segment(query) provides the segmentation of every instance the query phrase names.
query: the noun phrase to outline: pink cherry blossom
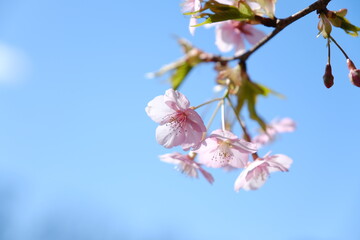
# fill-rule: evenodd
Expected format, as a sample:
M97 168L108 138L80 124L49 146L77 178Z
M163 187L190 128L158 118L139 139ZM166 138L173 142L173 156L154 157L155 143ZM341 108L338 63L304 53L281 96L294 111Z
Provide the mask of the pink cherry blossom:
M264 38L265 34L261 31L244 22L232 20L228 20L230 21L225 21L220 23L216 25L216 39L215 43L221 52L226 52L230 51L235 48L235 54L238 55L242 54L245 50L245 46L244 39L246 39L250 44L254 45Z
M259 188L264 184L271 172L281 171L284 172L288 171L292 163L292 159L285 155L279 154L272 156L268 155L263 158L259 158L252 162L248 164L248 165L241 173L236 180L234 186L234 191L239 191L241 188L245 190L255 190Z
M203 141L199 148L194 152L198 153L199 162L209 167L218 168L228 166L238 168L246 167L245 166L248 160L248 155L257 151L257 148L256 144L250 143L242 139L240 139L235 135L228 131L219 129L212 132L210 136Z
M288 132L292 132L294 131L296 127L296 123L290 118L284 118L282 119L273 121L272 123L268 124L266 129L266 133L264 132L257 136L253 138L252 142L253 142L259 145L264 145L269 143L274 140L277 134L282 133Z
M206 128L201 118L196 111L189 107L190 103L186 97L179 92L172 89L165 91L165 95L158 96L149 102L145 110L149 117L154 121L160 124L156 130L156 138L157 142L167 148L181 145L184 150L187 150L198 145L203 139L206 132Z
M171 153L162 155L160 156L160 160L167 163L176 164L179 171L189 176L194 178L198 178L198 171L200 171L207 181L211 184L215 181L211 174L203 169L200 164L194 161L193 158L194 158L193 154L184 155L177 152L173 153Z
M201 0L185 0L183 4L183 8L182 11L185 12L195 12L200 10L201 6ZM191 16L189 24L189 30L192 35L194 35L195 31L195 27L191 27L197 24L197 19L193 16Z

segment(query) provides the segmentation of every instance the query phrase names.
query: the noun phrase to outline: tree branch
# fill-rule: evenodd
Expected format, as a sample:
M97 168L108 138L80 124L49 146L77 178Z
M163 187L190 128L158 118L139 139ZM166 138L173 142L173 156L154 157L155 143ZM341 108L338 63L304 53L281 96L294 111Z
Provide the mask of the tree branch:
M251 49L239 56L229 57L214 56L210 61L222 62L226 62L236 60L246 61L251 55L280 32L289 25L294 22L314 11L319 11L326 10L327 5L328 5L331 0L318 0L304 9L286 18L282 19L277 19L276 23L275 28L270 34L265 37Z

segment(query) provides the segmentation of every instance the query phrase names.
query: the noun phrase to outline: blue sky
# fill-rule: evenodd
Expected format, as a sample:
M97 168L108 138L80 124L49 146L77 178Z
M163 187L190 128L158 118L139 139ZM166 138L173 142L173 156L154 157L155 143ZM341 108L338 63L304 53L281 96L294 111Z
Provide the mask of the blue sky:
M216 181L212 186L203 179L196 180L188 178L173 170L173 166L160 162L157 155L169 152L157 144L154 137L156 124L149 119L144 110L148 101L165 92L169 87L165 78L148 80L144 75L180 57L181 53L174 39L175 35L187 38L197 46L207 51L215 53L213 29L198 29L193 38L187 30L188 19L180 13L179 1L145 1L138 3L111 0L82 2L76 1L15 0L0 2L0 61L12 59L7 70L0 74L0 238L13 240L64 239L137 239L211 240L220 239L337 240L344 239L355 240L360 238L358 226L360 219L360 188L358 134L360 89L350 85L345 60L339 51L333 46L332 63L335 85L329 90L323 86L322 77L326 62L326 41L317 35L317 15L312 14L293 24L278 35L249 59L248 68L253 79L287 96L284 101L273 96L259 101L259 112L268 121L276 117L292 117L298 124L297 132L282 135L279 141L265 149L291 156L295 162L288 174L274 174L259 191L234 193L233 184L239 172L212 171ZM181 90L190 100L193 105L198 105L213 96L214 73L211 65L202 65L192 72ZM360 40L344 34L342 30L335 29L333 35L345 49L356 64L360 67ZM333 0L328 8L334 10L349 8L348 18L355 24L360 25L360 3L348 0ZM309 5L312 1L278 1L277 12L278 17L285 17Z

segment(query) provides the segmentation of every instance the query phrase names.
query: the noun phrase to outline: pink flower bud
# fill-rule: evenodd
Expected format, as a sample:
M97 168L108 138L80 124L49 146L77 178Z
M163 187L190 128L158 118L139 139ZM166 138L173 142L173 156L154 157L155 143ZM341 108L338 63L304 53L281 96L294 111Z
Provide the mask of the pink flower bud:
M349 59L347 59L347 64L350 71L348 76L352 84L358 87L360 87L360 70L356 68L353 62Z
M332 74L332 69L330 64L328 63L326 66L325 70L325 74L323 76L324 85L328 88L331 88L333 86L334 82L334 78Z

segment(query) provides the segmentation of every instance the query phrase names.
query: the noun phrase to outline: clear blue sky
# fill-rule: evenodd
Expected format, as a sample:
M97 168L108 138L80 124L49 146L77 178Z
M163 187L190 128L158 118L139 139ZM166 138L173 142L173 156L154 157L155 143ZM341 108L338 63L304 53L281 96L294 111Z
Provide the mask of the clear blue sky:
M173 170L173 166L160 162L157 156L169 152L156 143L154 136L156 124L147 117L144 109L148 101L168 89L165 78L150 80L144 78L145 74L180 57L181 53L173 36L185 37L204 50L216 53L213 29L199 29L193 38L187 30L188 19L180 14L179 1L85 1L5 0L0 2L0 64L11 55L13 59L7 70L0 70L0 239L13 240L63 240L67 239L122 240L203 240L273 239L280 240L360 240L360 207L359 114L360 90L349 83L345 60L338 50L333 48L332 62L335 84L329 91L323 86L322 77L326 61L326 41L317 37L317 17L314 13L295 23L282 32L250 58L248 66L252 78L287 96L286 101L272 97L259 101L259 111L266 120L276 117L292 117L298 124L297 132L290 134L284 134L278 142L265 149L291 156L295 160L290 172L285 174L275 174L259 191L234 193L232 186L239 172L212 171L216 180L212 186L203 179L190 179ZM203 65L191 73L181 91L196 105L210 98L214 80L212 66ZM345 48L356 64L360 67L360 39L351 37L336 29L333 35ZM348 18L355 24L360 25L360 3L349 0L333 0L328 9L349 8ZM279 0L276 16L285 17L309 5L312 0L292 1Z

